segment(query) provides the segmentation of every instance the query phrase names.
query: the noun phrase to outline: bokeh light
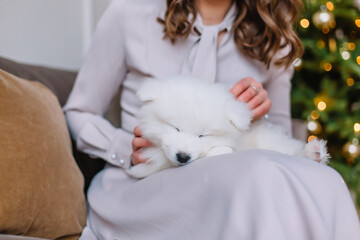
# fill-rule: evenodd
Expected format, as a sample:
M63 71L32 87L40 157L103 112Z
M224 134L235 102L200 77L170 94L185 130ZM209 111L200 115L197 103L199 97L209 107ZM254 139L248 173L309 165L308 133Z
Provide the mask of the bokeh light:
M317 106L317 107L320 111L324 111L326 108L326 103L322 101L320 101Z

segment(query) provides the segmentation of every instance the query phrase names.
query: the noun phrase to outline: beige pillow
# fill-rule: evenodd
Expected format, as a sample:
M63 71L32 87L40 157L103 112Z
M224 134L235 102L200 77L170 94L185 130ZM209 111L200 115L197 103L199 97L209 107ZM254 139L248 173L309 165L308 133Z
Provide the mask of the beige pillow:
M38 82L30 82L0 70L0 233L30 236L54 239L78 239L85 224L86 218L86 207L83 189L84 179L73 158L70 139L63 113L56 97L48 89Z

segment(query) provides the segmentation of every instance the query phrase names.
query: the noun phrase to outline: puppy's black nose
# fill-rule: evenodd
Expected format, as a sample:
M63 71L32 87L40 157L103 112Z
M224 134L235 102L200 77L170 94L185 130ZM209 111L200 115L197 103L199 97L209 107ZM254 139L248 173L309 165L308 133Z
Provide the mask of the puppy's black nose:
M179 162L182 164L184 164L188 162L191 158L190 155L183 153L180 152L176 154L177 160Z

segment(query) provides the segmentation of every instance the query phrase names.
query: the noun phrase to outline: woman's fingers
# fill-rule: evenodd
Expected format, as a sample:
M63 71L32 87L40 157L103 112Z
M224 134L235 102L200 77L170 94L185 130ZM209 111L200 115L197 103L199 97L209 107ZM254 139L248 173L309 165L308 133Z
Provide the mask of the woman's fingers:
M245 102L248 106L251 111L253 116L253 120L256 120L262 117L269 112L271 105L271 100L269 99L267 91L263 87L262 83L256 82L251 76L246 78L242 79L235 84L230 91L238 101Z
M136 126L133 131L135 136L137 137L141 137L142 134L139 126Z
M263 103L268 99L268 95L267 91L263 90L261 91L249 101L247 102L247 106L248 106L250 110L252 110L259 106Z
M235 84L230 91L238 101L246 102L246 103L250 101L253 97L257 96L262 90L263 92L263 87L261 83L257 82L252 78L249 77L247 78L242 79Z
M141 152L136 151L132 153L131 157L131 161L132 165L136 165L141 163L145 163L147 160L147 159L142 157L140 153Z
M134 137L132 143L133 151L136 151L143 147L148 147L152 145L152 143L146 139L141 137Z
M239 102L240 101L247 103L253 99L255 97L262 91L264 91L260 88L258 88L252 85L251 85L242 93L236 98Z
M131 161L132 165L136 165L140 163L144 163L148 160L147 159L142 157L139 151L141 148L146 147L152 146L152 143L146 139L144 138L142 138L142 134L140 129L138 126L134 128L134 137L132 141L132 147L133 151L131 157Z
M249 88L249 87L253 81L253 79L249 77L247 78L242 79L235 84L230 90L230 91L236 98L242 94L245 90Z
M253 119L251 120L257 120L259 119L268 113L271 107L271 101L268 97L264 102L259 105L254 109L252 111Z

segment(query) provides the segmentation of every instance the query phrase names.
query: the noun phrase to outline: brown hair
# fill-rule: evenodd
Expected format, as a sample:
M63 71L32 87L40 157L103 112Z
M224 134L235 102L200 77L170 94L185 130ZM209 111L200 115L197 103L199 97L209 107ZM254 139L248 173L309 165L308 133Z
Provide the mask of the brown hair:
M299 11L302 7L302 0L234 0L238 10L233 24L234 40L237 47L241 52L264 63L269 67L276 53L280 50L290 46L290 51L284 56L275 60L275 65L288 67L297 57L301 57L303 53L303 45L293 29L293 22L297 19ZM195 5L194 0L167 0L167 9L164 18L157 20L164 25L164 32L165 38L169 38L174 44L178 37L187 38L191 31L197 12Z

